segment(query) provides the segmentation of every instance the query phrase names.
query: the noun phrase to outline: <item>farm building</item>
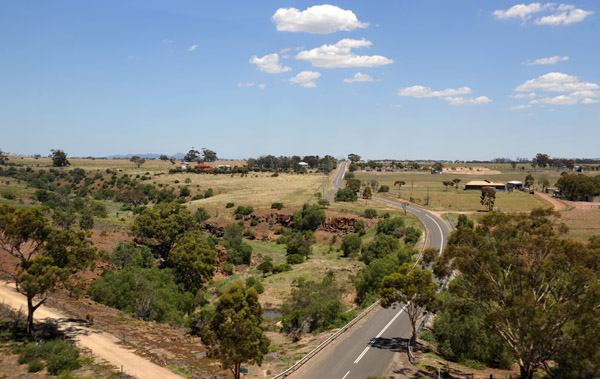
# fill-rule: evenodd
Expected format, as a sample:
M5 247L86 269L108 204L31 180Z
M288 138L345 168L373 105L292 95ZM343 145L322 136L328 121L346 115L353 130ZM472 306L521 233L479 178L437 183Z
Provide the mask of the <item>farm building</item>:
M495 189L499 191L506 191L506 184L500 182L496 183L488 181L489 180L475 179L477 180L472 180L466 183L464 189L467 190L480 190L485 187L490 187Z
M183 162L180 164L180 168L183 170L185 170L189 169L189 163L185 162Z
M195 166L195 169L199 171L209 172L213 171L213 168L207 165L203 164L199 164Z
M508 181L507 184L507 188L509 191L520 190L523 188L524 183L520 181Z
M309 168L309 164L305 162L300 162L298 163L301 168Z

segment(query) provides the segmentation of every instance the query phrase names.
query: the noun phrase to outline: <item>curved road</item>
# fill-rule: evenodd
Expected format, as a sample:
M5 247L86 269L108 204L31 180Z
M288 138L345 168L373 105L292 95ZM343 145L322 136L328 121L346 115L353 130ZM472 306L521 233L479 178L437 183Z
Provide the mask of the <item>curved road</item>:
M370 376L387 376L391 374L402 377L402 368L394 367L395 355L400 352L405 353L406 342L411 332L410 322L403 308L389 309L377 307L371 314L350 329L290 376L296 378L319 378L364 379ZM426 243L429 247L433 247L441 250L446 244L450 229L444 221L426 210L412 206L406 204L406 210L414 214L426 227ZM343 162L333 182L334 187L341 188L347 162ZM395 206L402 207L403 203L378 197L372 199Z

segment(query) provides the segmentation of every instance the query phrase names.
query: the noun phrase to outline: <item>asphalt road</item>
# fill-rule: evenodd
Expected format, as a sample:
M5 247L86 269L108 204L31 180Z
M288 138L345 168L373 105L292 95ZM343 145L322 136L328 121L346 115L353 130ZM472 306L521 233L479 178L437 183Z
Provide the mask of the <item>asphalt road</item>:
M395 361L394 356L399 353L405 354L407 341L411 333L411 327L407 315L401 307L394 309L385 309L378 306L371 314L344 333L298 370L291 375L292 378L319 378L364 379L370 376L385 376L391 373L398 377L402 377L402 368L393 366ZM406 205L406 210L418 217L427 228L426 241L427 246L442 249L446 244L450 229L447 224L435 215L428 211L414 206ZM334 187L341 188L346 162L343 162L334 180ZM373 196L373 200L400 207L404 205L400 202Z

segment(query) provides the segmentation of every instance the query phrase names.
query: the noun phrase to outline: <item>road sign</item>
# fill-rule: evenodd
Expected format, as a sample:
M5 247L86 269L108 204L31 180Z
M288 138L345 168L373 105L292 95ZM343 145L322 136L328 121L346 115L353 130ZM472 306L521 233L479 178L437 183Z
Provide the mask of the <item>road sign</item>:
M247 373L249 372L247 368L240 368L240 373L248 374Z

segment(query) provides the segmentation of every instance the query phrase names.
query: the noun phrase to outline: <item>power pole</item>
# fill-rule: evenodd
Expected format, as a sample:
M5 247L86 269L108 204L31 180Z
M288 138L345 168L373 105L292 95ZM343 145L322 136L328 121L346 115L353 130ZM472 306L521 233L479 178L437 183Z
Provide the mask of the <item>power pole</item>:
M426 204L428 207L429 203L429 186L427 186L427 195Z

